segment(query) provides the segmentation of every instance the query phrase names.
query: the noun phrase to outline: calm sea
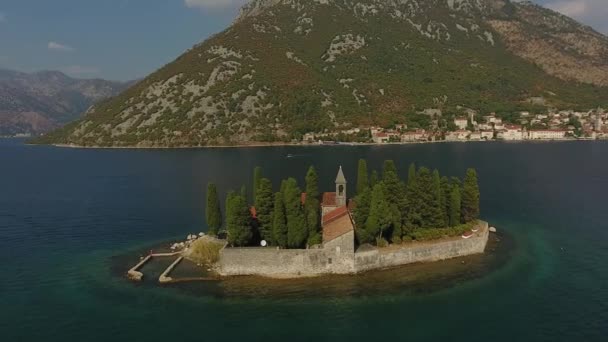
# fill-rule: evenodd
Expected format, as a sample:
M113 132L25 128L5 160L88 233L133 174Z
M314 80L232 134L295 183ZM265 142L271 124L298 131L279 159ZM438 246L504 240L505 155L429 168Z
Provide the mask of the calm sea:
M0 340L5 341L339 341L405 340L442 341L607 341L608 331L608 142L525 143L456 143L392 146L343 147L291 147L175 150L99 150L28 146L20 140L0 139ZM358 295L280 296L217 297L200 292L150 286L135 286L112 272L112 257L140 247L204 231L204 189L208 181L216 182L221 192L250 184L253 166L261 165L277 187L282 177L295 176L302 182L308 165L317 166L323 190L331 190L338 166L342 164L352 193L358 158L366 158L370 166L380 169L383 159L394 159L403 177L410 162L442 170L442 174L462 176L467 167L476 167L480 176L482 216L515 241L509 261L483 275L443 287L434 282L430 291L412 291L407 287L386 290L384 286L369 286L375 277L357 279L368 291Z

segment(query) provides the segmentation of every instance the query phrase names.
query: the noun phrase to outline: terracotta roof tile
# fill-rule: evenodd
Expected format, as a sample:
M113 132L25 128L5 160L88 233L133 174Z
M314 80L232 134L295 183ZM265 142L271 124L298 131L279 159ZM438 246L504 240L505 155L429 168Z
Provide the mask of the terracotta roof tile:
M324 193L323 194L322 205L325 206L336 206L336 193L334 192L326 192Z

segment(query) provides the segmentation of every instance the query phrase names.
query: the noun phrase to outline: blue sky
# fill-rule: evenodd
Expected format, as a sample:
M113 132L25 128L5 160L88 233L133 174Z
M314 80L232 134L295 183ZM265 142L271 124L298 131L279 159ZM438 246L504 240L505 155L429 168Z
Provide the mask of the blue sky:
M239 7L247 0L16 0L1 0L0 5L0 67L25 71L48 70L60 70L72 76L86 78L98 77L116 80L128 80L142 77L171 61L184 51L212 34L220 31L229 25L237 13ZM535 0L537 2L574 17L604 33L608 33L608 0Z

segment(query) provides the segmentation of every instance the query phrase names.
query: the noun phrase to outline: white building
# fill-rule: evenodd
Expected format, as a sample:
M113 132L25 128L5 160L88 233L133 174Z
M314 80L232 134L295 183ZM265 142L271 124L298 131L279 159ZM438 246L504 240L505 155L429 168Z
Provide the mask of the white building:
M401 138L401 142L406 142L425 141L426 139L426 135L424 130L416 130L418 131L408 132L401 134L400 140Z
M528 132L528 139L533 140L556 140L563 139L566 137L567 131L563 130L531 130L529 131Z
M373 142L379 144L388 143L390 138L388 134L381 132L374 134L372 137Z
M466 129L468 125L468 121L467 118L464 117L454 118L454 124L461 130L462 130Z
M522 128L521 126L513 125L506 125L504 129L497 134L498 139L509 140L522 140L523 138L523 133Z
M469 136L470 132L466 130L456 130L458 131L451 132L447 132L445 138L446 141L460 141L467 140Z

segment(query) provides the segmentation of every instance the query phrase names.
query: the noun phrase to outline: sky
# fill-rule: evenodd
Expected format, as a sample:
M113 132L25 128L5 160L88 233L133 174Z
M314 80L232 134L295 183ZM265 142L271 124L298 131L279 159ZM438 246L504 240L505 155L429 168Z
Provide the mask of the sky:
M41 70L59 70L71 76L81 78L102 78L121 81L141 78L173 60L187 49L227 27L237 14L238 8L248 0L1 0L0 5L0 68L29 72ZM533 0L538 3L572 17L608 35L608 0Z

